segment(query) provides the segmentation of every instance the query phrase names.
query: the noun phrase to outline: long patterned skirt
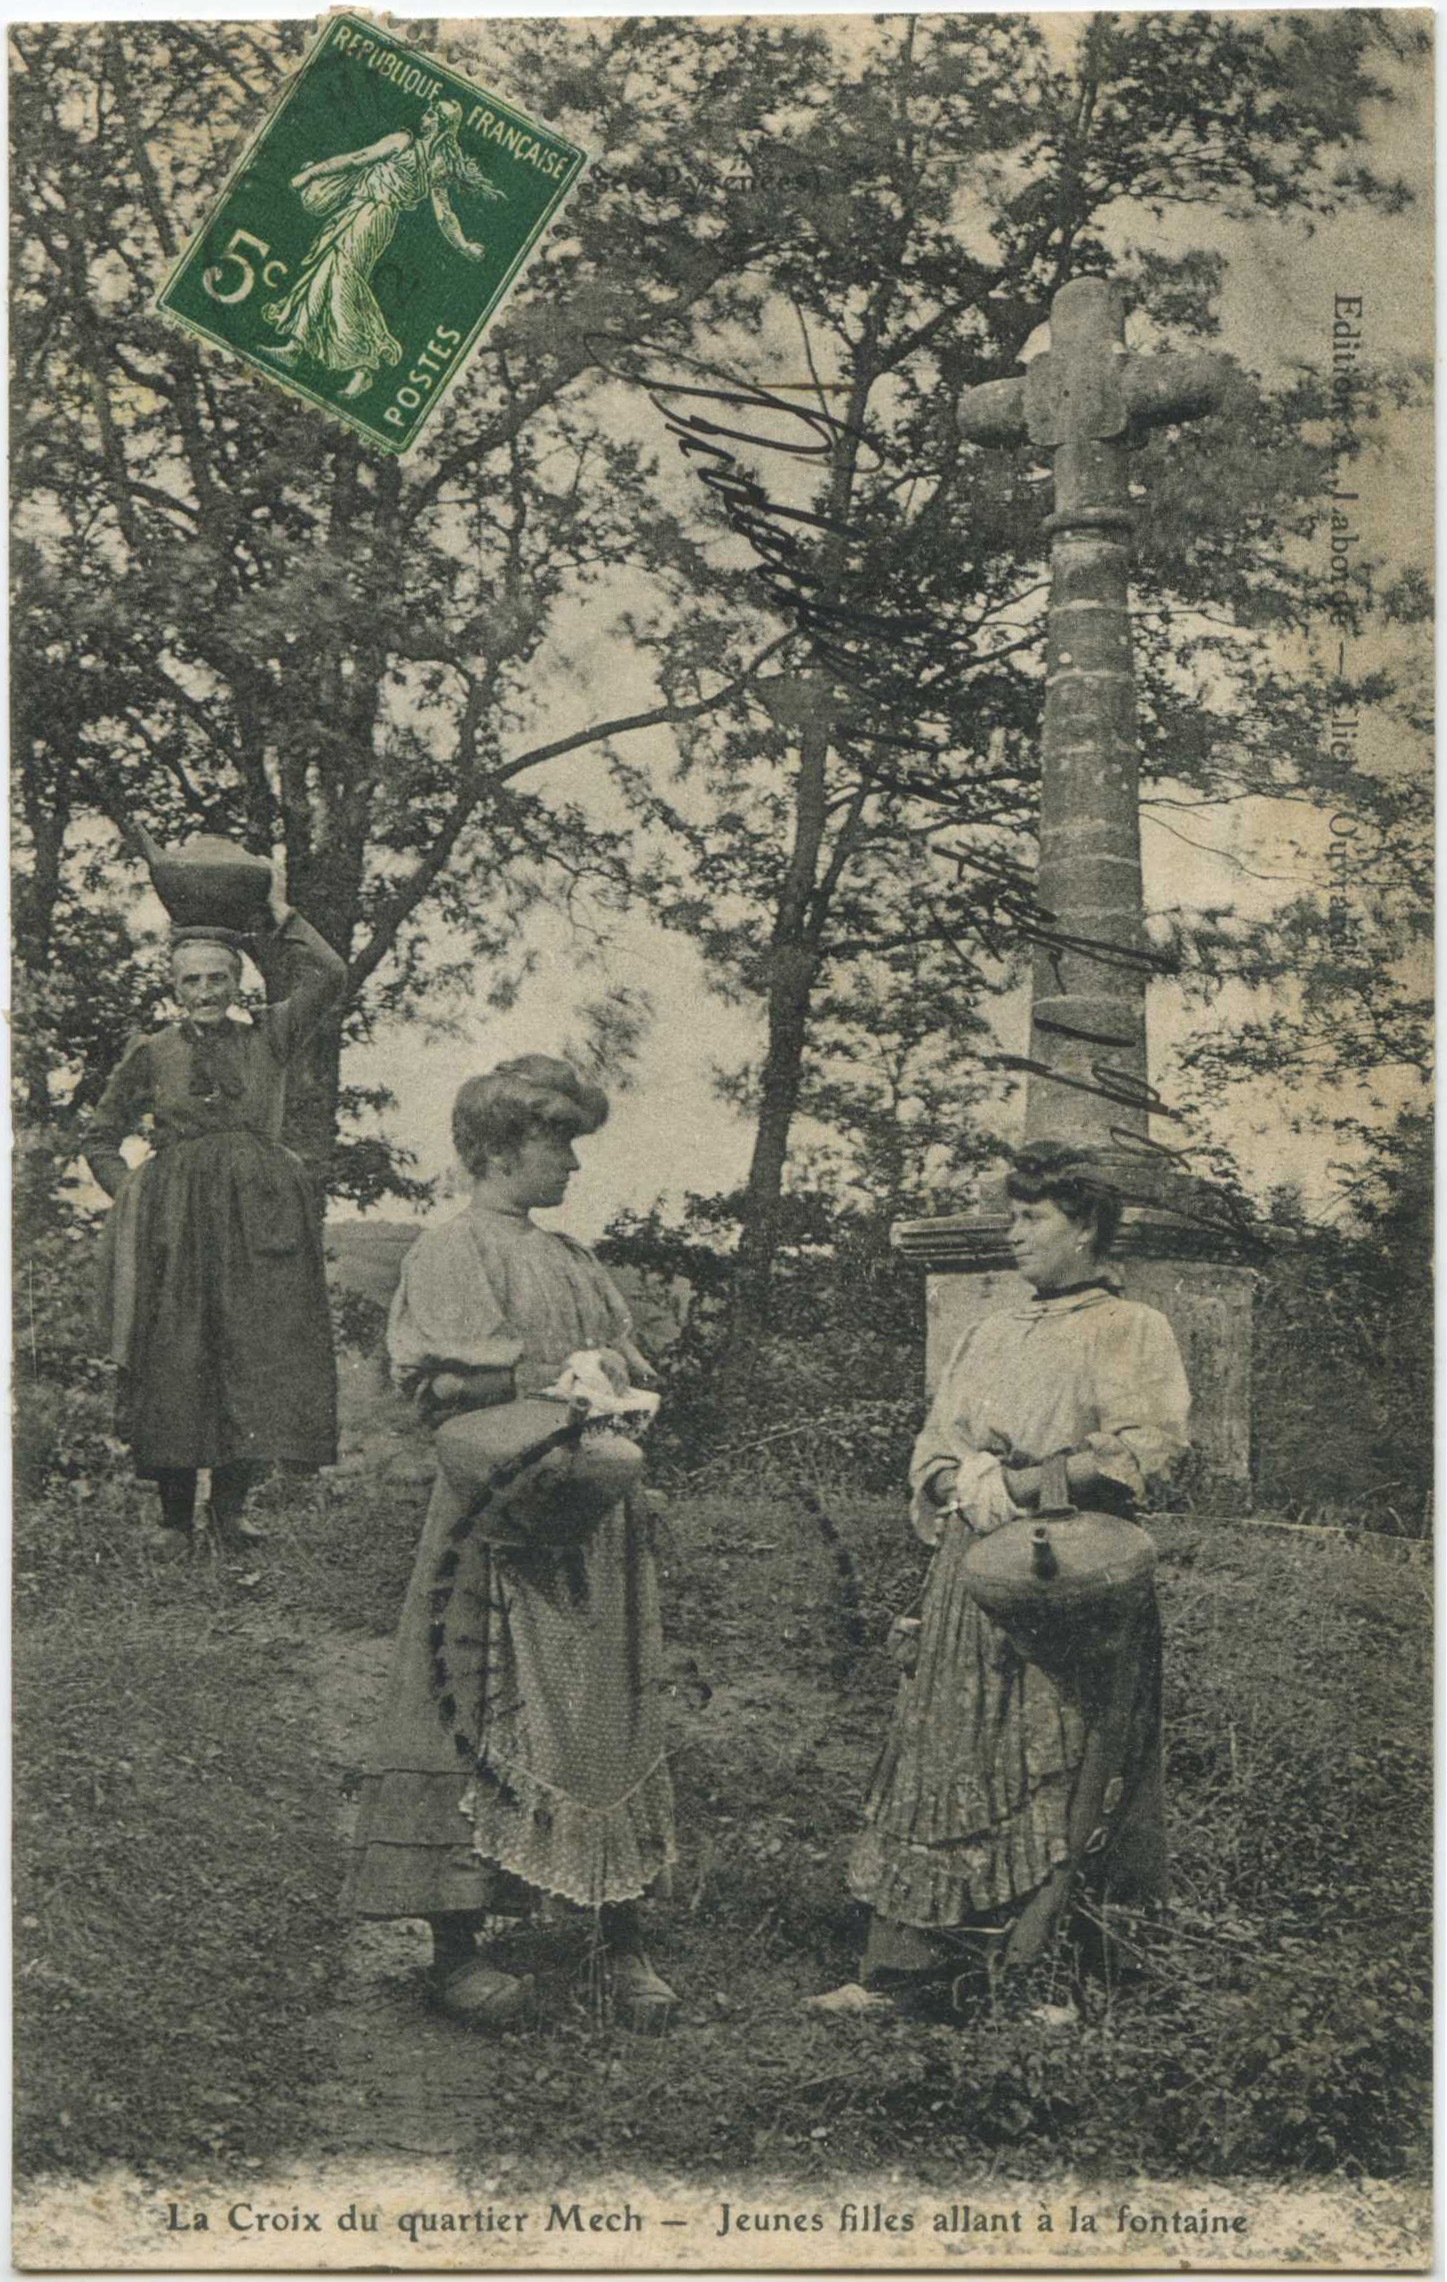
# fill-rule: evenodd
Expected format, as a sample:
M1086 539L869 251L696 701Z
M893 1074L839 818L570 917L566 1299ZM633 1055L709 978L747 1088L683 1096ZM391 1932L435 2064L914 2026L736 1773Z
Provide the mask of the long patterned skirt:
M462 1504L457 1493L439 1477L419 1548L367 1772L347 1884L346 1906L369 1917L420 1917L515 1904L519 1882L584 1907L637 1898L652 1888L675 1858L671 1784L664 1751L661 1630L648 1517L621 1504L577 1547L522 1552L467 1539L460 1548L439 1668L438 1581Z
M1159 1615L1153 1596L1118 1630L1108 1650L1061 1673L1030 1662L970 1596L963 1581L968 1534L955 1528L936 1551L925 1590L917 1670L901 1683L892 1726L874 1774L849 1871L850 1889L876 1913L865 1969L920 1970L951 1957L974 1932L993 1963L1026 1964L1046 1950L1070 1905L1085 1901L1099 1920L1111 1905L1133 1912L1152 1909L1166 1898L1161 1773L1161 1657Z

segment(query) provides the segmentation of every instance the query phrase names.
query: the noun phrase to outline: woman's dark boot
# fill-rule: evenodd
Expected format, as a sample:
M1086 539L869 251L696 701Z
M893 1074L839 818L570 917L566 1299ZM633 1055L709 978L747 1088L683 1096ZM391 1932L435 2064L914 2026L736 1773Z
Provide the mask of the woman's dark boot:
M198 1476L194 1470L166 1469L158 1471L155 1478L161 1507L161 1521L147 1525L143 1535L144 1547L156 1560L172 1561L189 1557L194 1548L194 1518Z
M209 1514L216 1541L222 1550L238 1551L251 1549L265 1542L267 1533L245 1522L243 1516L246 1499L259 1476L259 1469L244 1460L212 1469Z
M533 1976L513 1976L492 1966L475 1948L476 1912L448 1912L428 1918L433 1941L433 1960L426 1977L429 2000L437 2011L471 2029L486 2032L515 2022L525 2011L533 1991Z
M604 1945L607 1982L617 2013L632 2027L659 2034L679 2000L675 1991L655 1970L644 1948L642 1914L635 1902L604 1904L599 1911L599 1925Z

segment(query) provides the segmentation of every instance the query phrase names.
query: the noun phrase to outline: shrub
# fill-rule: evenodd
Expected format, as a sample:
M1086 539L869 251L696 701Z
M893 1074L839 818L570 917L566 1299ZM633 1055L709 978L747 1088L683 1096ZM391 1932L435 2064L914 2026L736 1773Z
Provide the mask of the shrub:
M635 1273L687 1282L693 1295L680 1338L665 1362L667 1396L655 1442L654 1463L675 1480L701 1482L738 1474L788 1490L799 1481L837 1481L884 1492L903 1479L919 1418L923 1301L920 1277L891 1250L887 1217L839 1205L827 1192L808 1191L788 1197L773 1287L770 1329L753 1354L746 1382L722 1374L732 1238L737 1226L738 1198L690 1198L678 1225L666 1224L657 1208L645 1216L620 1216L598 1247L602 1260Z
M114 1371L103 1356L95 1306L97 1235L82 1222L50 1224L17 1243L14 1273L15 1314L14 1457L17 1485L33 1491L53 1481L98 1481L124 1460L124 1448L113 1436Z

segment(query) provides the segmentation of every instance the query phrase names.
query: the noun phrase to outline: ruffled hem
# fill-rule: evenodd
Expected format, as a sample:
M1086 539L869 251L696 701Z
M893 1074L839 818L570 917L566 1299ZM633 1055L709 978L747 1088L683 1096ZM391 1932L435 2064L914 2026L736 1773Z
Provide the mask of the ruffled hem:
M460 1803L461 1812L472 1819L474 1853L545 1892L584 1908L641 1898L677 1859L671 1778L662 1757L623 1798L605 1807L586 1805L519 1768L490 1767L469 1786Z
M894 1718L873 1778L849 1869L849 1889L883 1916L920 1929L943 1930L1024 1899L1044 1883L1069 1851L1068 1804L1086 1743L1082 1714L1055 1682L1023 1658L969 1594L966 1581L967 1536L952 1528L937 1551L925 1587L919 1669L901 1683Z
M1067 1821L1071 1781L1047 1784L1033 1795L1024 1811L972 1841L939 1850L912 1845L876 1827L867 1827L855 1843L848 1869L849 1891L881 1915L917 1928L943 1930L1023 1900L1039 1888L1069 1853Z

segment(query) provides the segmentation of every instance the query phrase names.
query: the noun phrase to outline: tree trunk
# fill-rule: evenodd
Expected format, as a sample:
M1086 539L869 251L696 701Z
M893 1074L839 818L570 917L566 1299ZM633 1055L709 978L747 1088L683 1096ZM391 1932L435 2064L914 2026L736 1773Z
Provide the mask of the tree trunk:
M793 843L775 914L767 995L768 1042L761 1084L760 1112L748 1183L722 1368L725 1381L737 1390L752 1376L760 1338L768 1327L770 1292L789 1135L797 1108L812 1000L830 907L851 832L845 823L831 857L825 850L829 822L827 770L832 736L829 681L820 675L815 684L817 699L801 737L794 800ZM860 436L872 382L869 358L858 357L846 414L845 443L834 459L828 493L829 536L822 550L818 604L838 605Z
M286 1143L303 1159L315 1185L319 1202L323 1208L336 1140L340 1081L341 1031L336 1014L326 1015L293 1061L288 1072L285 1125Z
M768 996L768 1045L761 1078L759 1114L745 1198L744 1217L731 1296L728 1338L721 1368L726 1381L736 1385L748 1379L757 1363L759 1342L769 1329L770 1293L790 1132L797 1109L813 989L820 961L812 949L795 946L776 949Z
M772 935L767 992L768 1041L761 1081L761 1097L721 1368L725 1382L738 1389L753 1374L759 1339L767 1329L770 1291L789 1136L797 1106L813 991L820 964L816 894L827 818L826 769L830 746L828 729L813 727L801 739L795 797L794 839Z

